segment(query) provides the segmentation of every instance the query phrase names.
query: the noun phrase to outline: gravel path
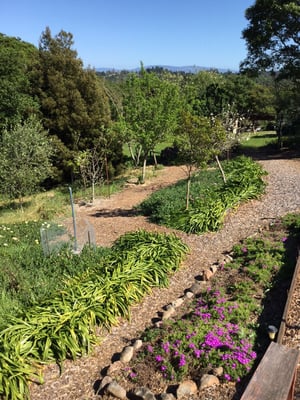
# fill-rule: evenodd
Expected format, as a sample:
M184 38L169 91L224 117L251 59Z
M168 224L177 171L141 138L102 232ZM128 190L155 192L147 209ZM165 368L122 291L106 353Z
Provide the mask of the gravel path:
M285 159L275 158L259 160L263 167L268 173L266 179L268 183L266 193L261 200L255 200L243 205L237 210L227 216L224 226L219 232L206 234L199 236L178 233L190 247L191 251L182 269L171 278L170 286L166 289L155 289L150 296L146 297L142 303L132 309L132 316L131 321L121 321L119 326L115 327L104 337L101 345L96 348L91 356L82 358L74 362L66 361L61 376L57 367L53 366L45 368L45 384L41 386L32 385L31 396L32 400L61 400L65 399L78 400L95 400L101 398L94 393L94 384L100 377L101 370L111 363L111 359L114 354L120 352L127 343L138 336L164 306L182 294L184 290L194 282L196 277L202 269L221 259L224 253L230 250L235 243L244 238L254 234L262 227L272 220L291 212L300 212L300 158L294 158ZM147 223L143 217L129 216L128 211L134 204L126 206L127 214L120 212L120 207L109 207L109 200L105 205L105 212L93 209L85 212L85 216L95 226L97 244L101 245L111 241L128 230L133 230L141 227L149 229L166 230ZM114 197L110 203L121 204L121 197ZM113 231L113 238L108 235L109 225ZM152 185L148 189L153 190ZM83 217L84 211L80 211ZM141 201L140 198L135 204Z

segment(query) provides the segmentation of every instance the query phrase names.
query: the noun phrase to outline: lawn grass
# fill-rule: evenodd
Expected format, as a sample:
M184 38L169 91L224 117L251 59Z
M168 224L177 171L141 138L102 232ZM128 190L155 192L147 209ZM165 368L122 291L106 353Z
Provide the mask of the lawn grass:
M6 224L19 223L27 221L42 220L48 220L60 216L67 215L69 204L69 196L66 190L57 189L44 192L42 192L29 196L24 197L22 205L18 200L9 200L2 197L0 201L0 224Z
M261 148L270 145L275 145L277 142L277 135L275 131L263 131L259 132L254 133L256 134L252 134L246 133L242 134L242 139L240 145L240 147L243 151L243 149L256 148Z
M37 221L56 220L65 217L71 216L71 204L69 186L60 187L45 191L40 192L29 196L25 196L22 204L17 200L11 200L4 197L5 196L0 197L0 224L7 224L18 223L28 221ZM95 185L95 197L108 197L114 193L121 190L127 178L123 176L108 184ZM91 186L85 189L78 185L74 184L72 188L72 195L74 203L78 203L81 201L90 202L92 197L92 191Z
M174 139L171 137L162 142L157 144L154 149L154 153L157 155L158 155L162 152L161 151L168 147L170 147L173 145ZM131 155L127 144L124 144L123 147L123 155L127 158L131 158Z

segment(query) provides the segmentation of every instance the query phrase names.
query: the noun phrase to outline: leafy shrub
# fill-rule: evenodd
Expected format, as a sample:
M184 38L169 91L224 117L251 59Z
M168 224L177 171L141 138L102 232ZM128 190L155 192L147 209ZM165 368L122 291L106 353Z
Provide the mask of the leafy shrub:
M137 208L143 215L148 216L151 222L171 227L174 227L176 220L185 214L186 192L186 180L181 180L175 184L157 191L153 193L150 197L143 201ZM213 189L212 192L222 185L222 180L219 171L214 168L207 170L203 170L201 173L193 175L191 189L191 202L195 201L196 198L206 198L209 188Z
M220 228L227 211L232 208L237 206L240 202L250 199L257 198L264 192L265 184L262 178L265 173L259 165L249 158L242 156L231 161L224 163L224 168L227 178L226 184L222 183L220 174L217 170L213 170L202 172L199 177L195 177L191 187L191 198L189 210L184 209L185 203L185 182L183 181L174 186L155 193L148 199L141 203L139 208L144 215L149 216L151 221L190 233L199 234L208 231L215 231Z

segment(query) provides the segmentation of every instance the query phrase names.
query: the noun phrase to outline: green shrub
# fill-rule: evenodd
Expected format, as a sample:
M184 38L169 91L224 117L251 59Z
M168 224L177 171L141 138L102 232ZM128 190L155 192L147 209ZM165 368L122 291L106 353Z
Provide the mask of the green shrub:
M224 163L224 169L227 179L226 185L223 183L220 172L215 169L204 171L195 176L192 181L191 190L190 208L185 210L186 182L182 181L175 185L157 192L140 204L139 209L144 215L148 216L151 221L190 233L198 234L209 231L215 231L219 229L223 221L227 211L239 205L239 203L250 199L257 198L264 192L265 184L262 178L265 173L259 164L255 163L252 159L242 156Z
M207 190L204 196L199 196L191 203L192 207L180 215L174 222L174 227L189 233L193 233L197 234L209 231L215 231L219 229L222 224L227 211L239 205L239 203L253 198L257 198L263 193L265 186L262 177L265 173L259 165L248 158L242 156L224 164L224 169L227 179L226 183L218 186L212 185Z
M185 215L186 199L186 180L181 180L175 184L155 192L148 198L141 203L137 208L143 215L148 216L151 222L167 226L174 227L175 225L175 221L183 215ZM208 170L204 170L192 177L191 191L190 196L191 203L195 202L199 197L204 199L207 197L207 193L211 188L216 189L223 184L219 171L214 168Z

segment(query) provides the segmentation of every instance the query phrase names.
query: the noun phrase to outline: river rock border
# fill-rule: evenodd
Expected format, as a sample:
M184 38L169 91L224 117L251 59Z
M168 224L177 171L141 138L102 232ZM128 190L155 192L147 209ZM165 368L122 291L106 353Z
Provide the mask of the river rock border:
M131 345L124 347L117 360L113 362L105 369L105 373L100 382L98 387L97 394L106 394L122 400L130 399L141 400L156 400L157 396L146 387L137 387L128 392L117 382L116 378L121 370L123 370L132 359L137 351L141 348L143 344L142 340L138 339L133 341ZM202 271L190 288L186 289L185 294L176 299L164 307L163 311L160 319L154 322L154 326L160 327L163 321L168 319L174 316L179 308L188 300L201 293L206 288L209 281L215 274L220 269L228 262L232 261L230 254L226 254L222 260L215 263ZM172 394L171 391L171 386L166 389L166 392L160 393L158 397L162 400L168 400L181 399L188 396L193 395L205 388L220 384L219 378L223 373L223 367L213 369L209 374L202 375L198 388L197 383L192 380L183 380L176 388L176 393L174 393L174 385L172 385Z

